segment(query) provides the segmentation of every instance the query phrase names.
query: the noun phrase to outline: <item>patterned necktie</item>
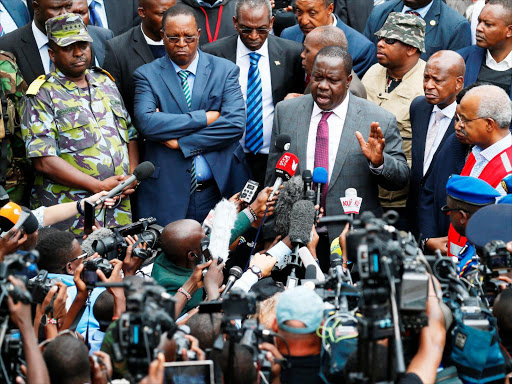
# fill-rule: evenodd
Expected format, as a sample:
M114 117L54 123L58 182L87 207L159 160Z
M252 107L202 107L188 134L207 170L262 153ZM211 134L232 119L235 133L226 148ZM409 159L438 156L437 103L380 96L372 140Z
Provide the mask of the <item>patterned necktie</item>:
M416 11L412 10L408 10L404 13L409 14L411 14L417 16L417 17L421 17L421 15Z
M322 116L317 129L315 150L314 167L324 167L329 173L329 126L327 120L332 114L334 112L321 112ZM321 206L325 209L325 205L326 197L328 189L328 182L322 188Z
M101 18L96 10L96 5L101 5L95 0L94 0L90 3L89 7L89 11L90 25L99 26L99 27L103 27L102 23Z
M263 145L263 121L262 98L262 90L261 81L258 64L261 55L255 52L250 52L250 65L248 73L247 94L247 109L246 132L245 143L248 150L256 155L260 151Z
M426 163L431 151L440 127L440 121L446 116L440 111L436 111L433 125L428 129L426 140L424 156L424 172L426 171L425 166L426 168Z
M181 83L182 88L186 99L187 105L190 111L191 105L191 96L190 87L187 79L191 73L190 71L186 70L182 70L178 72L178 76L180 77Z

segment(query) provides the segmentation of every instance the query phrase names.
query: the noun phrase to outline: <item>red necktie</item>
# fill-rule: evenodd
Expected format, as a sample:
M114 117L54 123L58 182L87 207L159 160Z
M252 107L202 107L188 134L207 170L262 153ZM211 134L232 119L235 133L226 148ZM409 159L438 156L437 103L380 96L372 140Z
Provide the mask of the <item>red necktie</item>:
M315 155L314 164L314 168L320 167L324 167L329 173L329 126L327 120L333 112L332 111L328 112L321 112L322 117L318 125L316 137ZM325 205L328 188L328 183L323 186L322 190L321 205L325 209Z
M417 11L409 10L404 13L408 14L411 14L416 16L421 17L421 16Z

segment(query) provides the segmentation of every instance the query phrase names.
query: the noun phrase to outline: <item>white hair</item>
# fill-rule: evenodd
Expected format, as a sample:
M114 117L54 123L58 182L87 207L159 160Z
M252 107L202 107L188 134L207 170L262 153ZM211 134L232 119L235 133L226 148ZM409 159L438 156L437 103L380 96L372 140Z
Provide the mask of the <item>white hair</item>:
M477 95L481 98L477 112L477 116L480 118L492 118L498 125L502 129L509 128L512 118L512 103L508 94L500 87L493 85L482 85L471 89L466 93L464 97Z

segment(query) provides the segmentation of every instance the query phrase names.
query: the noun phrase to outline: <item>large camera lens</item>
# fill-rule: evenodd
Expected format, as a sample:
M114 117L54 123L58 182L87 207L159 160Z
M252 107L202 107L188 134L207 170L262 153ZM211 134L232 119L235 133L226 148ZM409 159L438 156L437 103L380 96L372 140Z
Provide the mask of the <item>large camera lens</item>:
M96 253L97 252L99 255L103 256L117 248L117 242L115 238L116 237L109 237L102 239L93 241L92 246L92 247Z

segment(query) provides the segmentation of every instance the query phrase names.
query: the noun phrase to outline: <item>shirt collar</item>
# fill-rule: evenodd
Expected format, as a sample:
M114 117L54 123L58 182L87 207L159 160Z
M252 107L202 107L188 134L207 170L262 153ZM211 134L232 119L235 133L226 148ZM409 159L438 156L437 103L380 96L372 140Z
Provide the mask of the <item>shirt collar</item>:
M419 13L422 18L425 18L426 15L432 6L434 2L433 0L429 3L429 4L424 7L416 9L413 9L409 7L404 5L403 10L402 8L402 13L404 13L407 11L414 11Z
M164 45L164 42L162 38L160 41L155 41L147 36L144 32L143 28L142 27L142 23L140 24L141 28L142 34L145 40L148 45L152 45L157 46Z
M38 49L39 50L49 42L47 35L45 34L36 26L35 21L33 21L32 24L32 30Z
M333 13L331 14L333 18L333 23L330 25L337 27L337 24L338 20L336 14Z
M196 0L197 4L198 4L203 7L209 8L213 8L218 6L219 5L224 1L222 0L218 0L213 3L213 5L209 3L202 0Z
M486 55L486 64L496 65L505 66L509 69L512 68L512 49L509 53L500 63L497 63L491 54L489 50L487 50Z
M433 109L432 113L435 113L439 111L443 113L445 117L451 118L452 120L455 115L456 109L457 104L455 100L453 103L447 106L443 109L440 109L438 105L435 105Z
M494 157L512 145L512 136L510 132L506 136L484 150L477 146L474 147L475 152L478 153L488 161L492 160Z
M246 56L253 52L245 46L242 41L240 37L241 36L238 36L237 43L237 57L241 57ZM263 57L268 57L268 38L267 38L262 46L258 50L254 51L254 52L259 54Z
M195 76L197 71L198 61L199 61L200 51L198 50L195 58L189 65L186 69L185 67L186 70L190 72ZM177 73L184 69L181 68L169 58L176 72Z
M348 108L350 93L351 92L347 92L347 94L343 102L332 110L330 111L332 112L339 117L343 119L346 115ZM319 108L315 101L314 103L312 115L312 116L316 116L322 113L323 112L329 112L323 110Z
M73 91L79 88L75 82L69 80L62 72L57 69L52 73L54 73L56 80L64 87L69 91ZM87 68L85 72L86 79L90 87L96 86L96 79L92 76L90 71Z

